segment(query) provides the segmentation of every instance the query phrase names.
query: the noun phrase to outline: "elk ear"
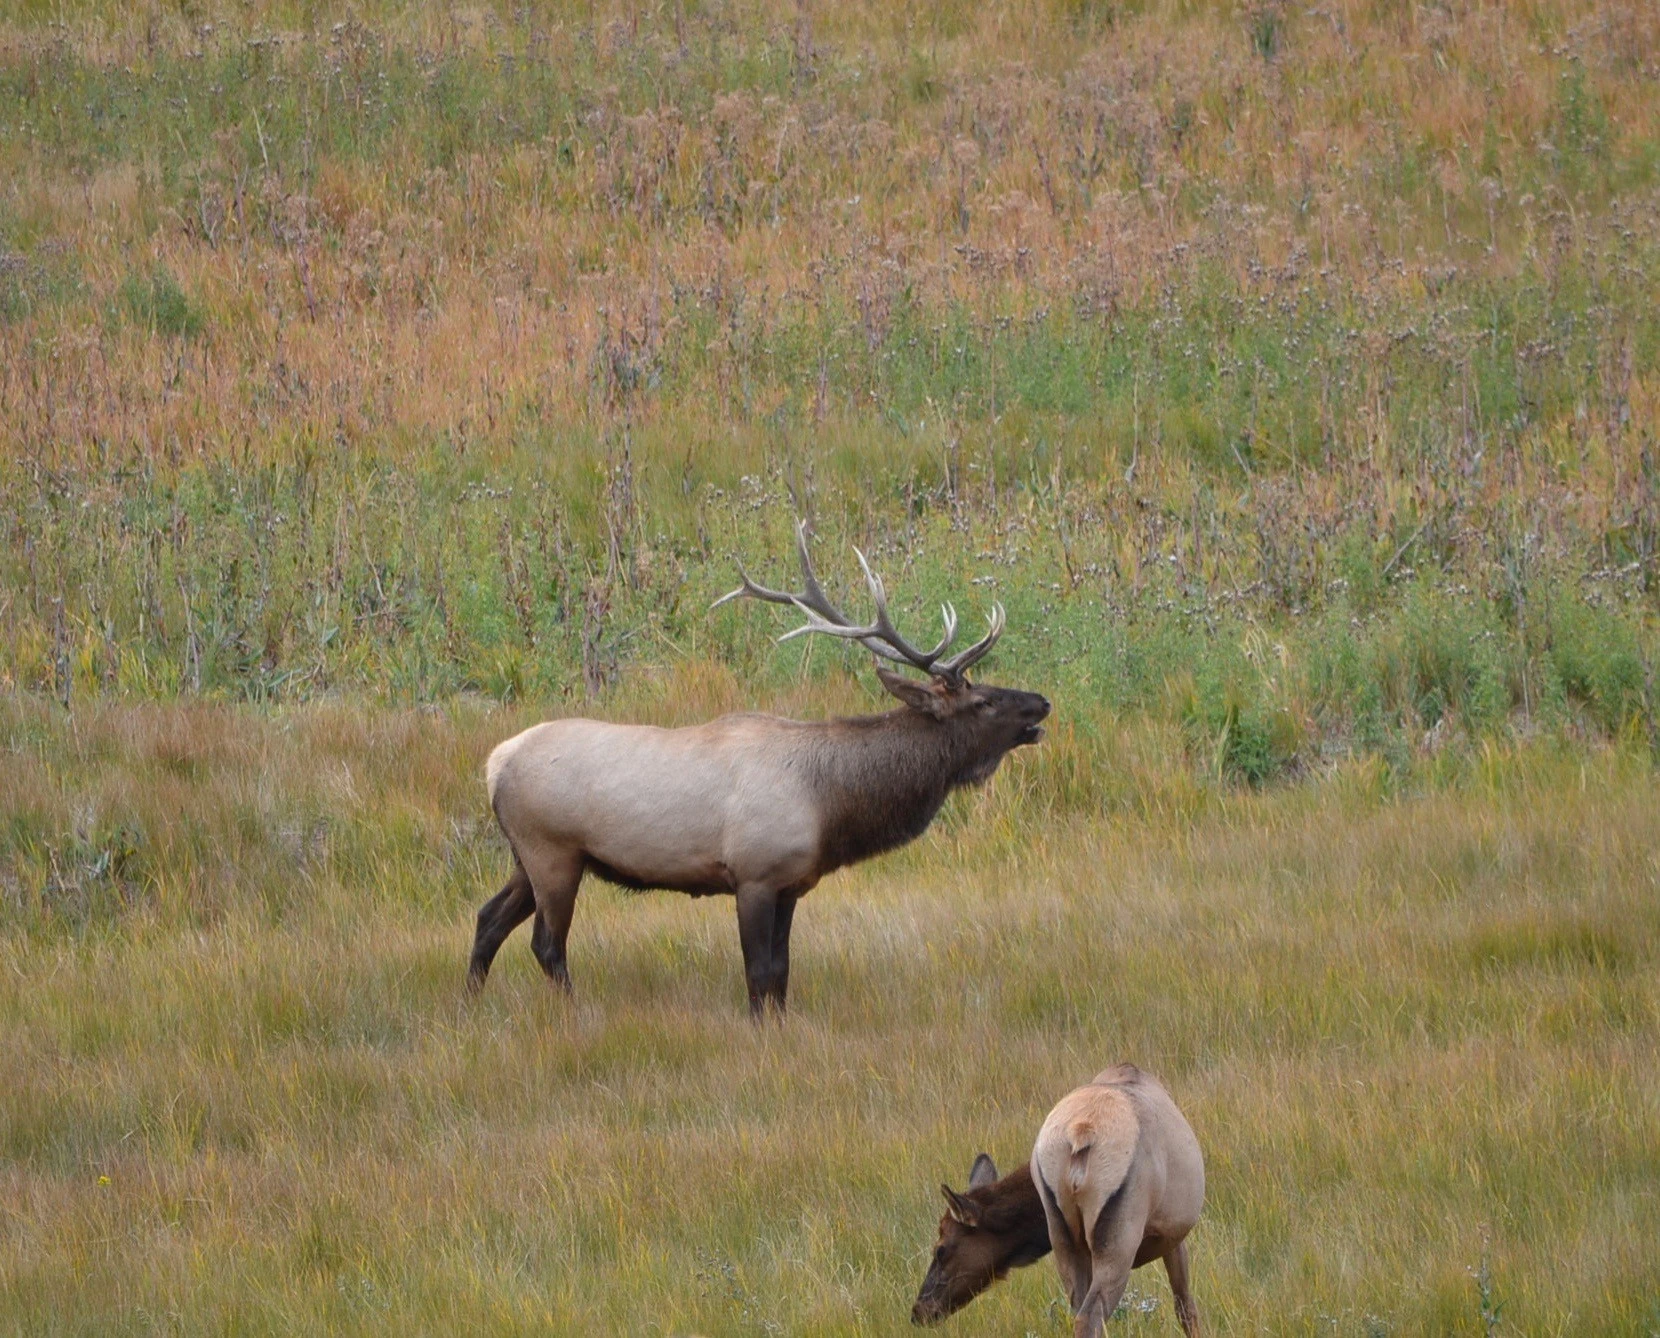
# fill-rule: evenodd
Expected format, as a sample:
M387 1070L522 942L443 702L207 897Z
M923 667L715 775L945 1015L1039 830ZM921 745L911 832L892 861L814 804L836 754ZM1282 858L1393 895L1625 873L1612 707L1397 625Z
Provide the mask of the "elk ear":
M949 688L939 680L919 681L889 670L878 664L875 671L884 689L908 707L942 719L950 713Z
M992 1185L999 1177L994 1163L987 1153L981 1152L974 1161L968 1180L968 1189L973 1190Z
M980 1211L978 1205L964 1195L952 1190L949 1186L942 1184L941 1189L948 1205L948 1213L954 1221L966 1227L977 1228L980 1221Z

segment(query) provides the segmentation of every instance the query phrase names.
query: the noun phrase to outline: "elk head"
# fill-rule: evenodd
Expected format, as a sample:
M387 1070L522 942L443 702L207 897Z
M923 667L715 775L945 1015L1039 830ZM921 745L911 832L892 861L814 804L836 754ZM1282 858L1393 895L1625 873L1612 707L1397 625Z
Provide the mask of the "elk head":
M976 784L990 777L1007 751L1042 739L1041 723L1050 711L1050 703L1039 694L970 683L965 672L988 654L1004 632L1006 619L1001 604L994 604L986 636L948 658L958 630L955 609L948 603L942 606L943 636L931 650L922 650L909 643L893 625L884 584L858 549L854 549L874 602L875 618L868 624L856 624L843 615L827 597L813 570L807 544L805 521L797 521L797 545L803 572L803 590L798 593L768 589L755 583L739 564L742 585L715 602L715 607L742 596L794 607L807 616L807 623L785 634L780 641L815 633L858 642L880 659L922 671L927 677L922 681L877 665L877 676L884 689L913 711L942 724L949 723L967 742L965 770L954 779L959 784Z
M969 1176L967 1192L961 1193L941 1184L948 1210L940 1219L938 1240L912 1312L912 1323L922 1325L937 1323L957 1311L1006 1273L1010 1267L1030 1260L1011 1258L1011 1233L1004 1222L991 1220L995 1210L981 1191L990 1189L999 1178L991 1158L983 1152L976 1157Z

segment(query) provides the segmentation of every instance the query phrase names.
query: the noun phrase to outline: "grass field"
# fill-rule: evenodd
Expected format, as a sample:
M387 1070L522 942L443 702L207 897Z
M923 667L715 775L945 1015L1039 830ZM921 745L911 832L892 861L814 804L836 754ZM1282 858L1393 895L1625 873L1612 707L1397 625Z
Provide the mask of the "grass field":
M941 1179L960 1186L977 1150L1015 1165L1056 1097L1114 1059L1161 1072L1207 1149L1211 1198L1192 1241L1197 1299L1215 1332L1660 1335L1660 62L1660 8L1633 0L1421 4L1062 0L997 6L774 3L443 5L243 2L20 4L0 14L0 1332L901 1332L933 1241ZM571 935L575 1001L553 996L517 937L478 1002L461 994L474 910L507 874L480 777L494 742L557 713L682 724L736 708L815 716L884 707L860 658L792 641L769 609L709 609L741 555L757 575L784 580L793 517L811 517L821 572L844 591L860 544L919 630L949 598L970 627L999 599L1011 621L985 677L1050 696L1053 728L906 850L833 877L803 903L786 1024L748 1024L731 904L587 887ZM1056 1274L1045 1261L975 1303L950 1333L1068 1332ZM1113 1331L1175 1332L1163 1277L1145 1273Z
M1383 797L1378 769L1357 763L1314 785L1263 794L1191 790L1160 812L1056 820L1036 801L1044 754L1023 758L912 851L830 881L803 903L789 1022L757 1028L747 1021L730 904L587 889L572 940L577 1002L554 997L517 939L476 1006L460 994L471 908L503 873L500 845L479 819L477 764L490 742L524 717L478 707L449 714L328 708L263 716L213 707L113 707L71 729L38 706L7 721L22 744L3 780L9 810L82 803L147 825L164 849L142 884L113 857L60 854L58 898L124 901L99 927L8 932L0 990L13 1078L4 1097L6 1324L18 1330L900 1332L931 1245L941 1179L960 1185L976 1150L1013 1164L1055 1095L1113 1056L1130 1055L1165 1074L1199 1132L1208 1156L1211 1204L1193 1240L1200 1300L1217 1331L1484 1332L1483 1304L1515 1333L1645 1333L1656 1327L1660 979L1660 791L1645 753L1492 752L1441 794L1408 802ZM1060 1333L1066 1317L1047 1261L970 1307L952 1331ZM1129 1329L1173 1330L1163 1278L1138 1275ZM1131 730L1103 745L1103 764L1174 751L1176 740Z

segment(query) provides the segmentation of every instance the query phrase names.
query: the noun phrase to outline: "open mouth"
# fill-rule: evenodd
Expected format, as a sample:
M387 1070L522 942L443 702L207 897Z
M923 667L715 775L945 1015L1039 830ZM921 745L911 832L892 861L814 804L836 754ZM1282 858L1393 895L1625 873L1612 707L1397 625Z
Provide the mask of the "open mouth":
M1034 724L1023 730L1018 739L1018 745L1024 745L1033 744L1041 740L1044 736L1045 732L1042 726Z

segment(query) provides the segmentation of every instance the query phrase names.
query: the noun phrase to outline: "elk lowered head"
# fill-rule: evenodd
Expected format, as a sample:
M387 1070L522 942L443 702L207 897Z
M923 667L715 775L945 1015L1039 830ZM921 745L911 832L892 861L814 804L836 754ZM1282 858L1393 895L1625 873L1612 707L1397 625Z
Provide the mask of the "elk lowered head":
M940 1186L948 1207L939 1224L939 1237L911 1315L913 1324L931 1325L956 1312L1013 1268L1026 1266L1050 1251L1041 1202L1033 1188L1028 1168L1024 1166L1000 1182L992 1158L982 1152L975 1158L964 1193Z
M1006 616L1000 604L994 604L986 636L972 645L947 657L956 637L957 617L951 604L942 606L943 636L929 651L912 646L897 630L890 615L885 587L858 549L854 549L874 602L875 618L868 624L853 623L827 597L813 570L807 545L805 520L797 523L797 544L803 572L803 591L796 593L769 589L753 582L740 564L741 586L716 601L715 606L743 597L792 606L807 615L807 622L779 640L815 633L858 642L880 659L922 671L928 677L919 680L877 665L877 675L884 688L911 710L933 721L950 724L965 739L966 768L954 780L961 785L987 780L1006 753L1016 747L1037 742L1044 734L1040 724L1050 712L1050 703L1039 694L970 683L965 672L988 653L1003 634Z

